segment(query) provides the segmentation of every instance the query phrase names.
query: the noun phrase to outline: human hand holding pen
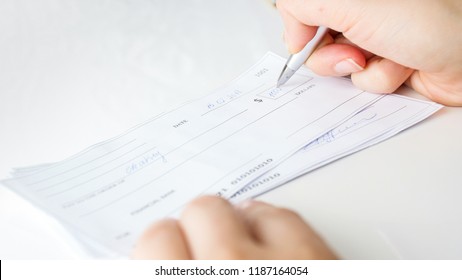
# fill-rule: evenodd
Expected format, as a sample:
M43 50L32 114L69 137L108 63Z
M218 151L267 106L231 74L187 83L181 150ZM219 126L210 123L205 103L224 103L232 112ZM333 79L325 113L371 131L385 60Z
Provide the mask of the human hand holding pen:
M327 32L328 32L328 28L321 26L319 26L313 38L304 46L302 50L295 54L291 54L283 68L277 82L276 88L277 86L278 88L286 83L305 62L309 57L316 49L322 41Z
M278 0L277 5L285 26L284 38L291 53L299 52L313 36L318 26L327 26L334 31L327 35L305 64L319 75L338 76L351 75L352 81L357 87L371 92L388 93L395 91L401 84L406 83L420 93L437 102L447 105L462 106L462 34L462 1L456 0L435 1L427 0L409 0L405 1L391 0L380 0L374 1L356 0Z
M392 92L404 82L432 100L448 105L462 106L462 10L462 1L458 0L374 0L278 0L277 4L285 25L285 38L291 53L297 53L313 38L318 26L325 26L335 31L324 37L317 50L307 60L307 65L318 74L336 76L351 75L353 83L360 88L374 92ZM195 201L184 211L180 220L163 220L150 227L140 240L133 256L139 258L176 259L204 258L208 259L245 258L334 258L335 256L309 226L295 213L265 204L255 203L242 208L234 208L223 199L207 197ZM291 243L276 243L279 240L287 240Z

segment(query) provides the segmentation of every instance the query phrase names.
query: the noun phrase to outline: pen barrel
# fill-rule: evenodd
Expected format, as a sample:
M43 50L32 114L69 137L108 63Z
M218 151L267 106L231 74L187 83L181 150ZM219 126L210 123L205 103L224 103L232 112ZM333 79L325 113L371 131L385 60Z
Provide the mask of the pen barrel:
M307 45L299 52L295 54L291 55L287 63L287 67L295 71L299 69L305 62L314 51L317 47L321 41L328 30L328 28L323 26L319 26L317 31L315 35Z

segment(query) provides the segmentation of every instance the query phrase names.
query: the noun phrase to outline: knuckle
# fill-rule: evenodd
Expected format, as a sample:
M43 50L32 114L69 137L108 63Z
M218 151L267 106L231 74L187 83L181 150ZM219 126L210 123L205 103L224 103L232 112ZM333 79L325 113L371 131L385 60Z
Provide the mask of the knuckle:
M378 66L380 65L376 62L371 65L364 71L352 74L351 78L354 85L364 90L375 93L393 93L407 78L406 71L402 69L395 67L392 68L388 67Z
M141 240L150 239L155 238L160 235L171 232L171 231L176 229L177 225L177 221L173 219L165 219L157 222L151 225L143 234L141 238Z
M363 90L374 93L390 93L397 89L391 86L389 77L388 77L382 73L376 71L373 73L353 73L351 76L352 83L357 87Z
M219 209L228 206L229 202L219 197L213 196L204 196L197 198L192 201L187 205L183 211L182 216L182 218L189 218L187 217L203 214L201 213L212 211L209 209Z
M263 207L258 207L255 212L256 212L256 216L257 216L261 219L266 220L270 219L275 220L280 220L285 221L297 219L301 219L299 215L295 212L289 209L267 205Z

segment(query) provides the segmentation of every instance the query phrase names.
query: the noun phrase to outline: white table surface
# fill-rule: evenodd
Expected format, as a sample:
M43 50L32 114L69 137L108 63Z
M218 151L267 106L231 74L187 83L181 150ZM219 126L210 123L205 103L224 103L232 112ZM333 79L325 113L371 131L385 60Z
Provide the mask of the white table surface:
M112 137L176 104L204 95L234 78L270 50L281 55L287 55L281 39L282 25L276 10L265 0L197 0L193 1L127 0L1 0L0 8L0 176L5 177L11 168L61 160L97 142ZM462 108L445 108L429 119L389 140L312 172L262 196L262 200L293 209L302 215L326 240L340 257L350 259L435 259L462 258ZM82 256L56 226L55 221L6 189L0 186L0 259L78 258Z

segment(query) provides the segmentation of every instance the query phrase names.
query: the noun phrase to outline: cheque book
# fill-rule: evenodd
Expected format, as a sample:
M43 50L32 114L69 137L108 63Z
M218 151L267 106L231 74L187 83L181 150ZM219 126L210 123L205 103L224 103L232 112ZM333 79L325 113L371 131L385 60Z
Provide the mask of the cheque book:
M277 89L276 82L285 59L269 52L263 58L233 81L209 94L166 111L118 136L94 145L71 157L52 164L15 169L11 177L1 182L9 188L59 221L92 257L123 258L129 256L137 239L150 224L159 219L176 216L187 203L201 195L217 195L237 201L255 196L337 158L383 140L427 117L442 107L438 104L397 96L368 93L353 86L348 79L317 76L302 67L287 84ZM264 176L274 176L270 181Z

